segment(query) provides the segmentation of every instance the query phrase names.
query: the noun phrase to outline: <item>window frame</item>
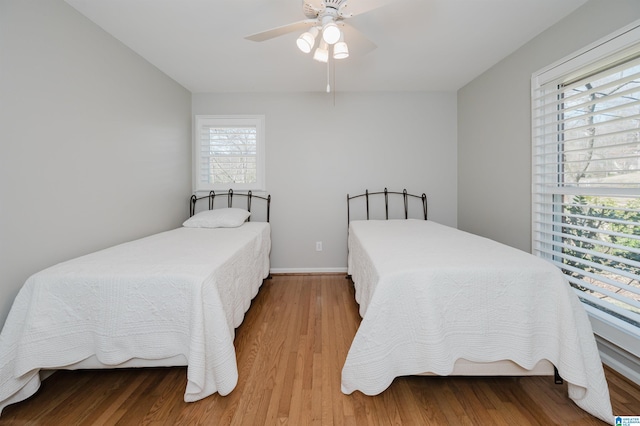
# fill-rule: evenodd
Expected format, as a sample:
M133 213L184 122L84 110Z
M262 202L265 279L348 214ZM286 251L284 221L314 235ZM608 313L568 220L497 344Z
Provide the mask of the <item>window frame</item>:
M536 97L539 90L544 86L559 79L572 80L578 76L586 74L595 70L602 65L603 61L613 63L626 53L630 48L640 43L640 21L636 21L631 24L552 64L532 74L531 82L532 134L532 230L532 253L544 258L549 257L541 254L540 246L545 244L545 240L538 238L540 224L545 222L536 218L540 213L535 204L544 202L541 198L542 193L535 187L541 184L536 177L536 158L537 140L541 138L538 134L535 109L541 105L536 103ZM583 303L585 309L591 322L594 333L607 341L637 357L640 357L640 340L638 340L638 331L624 321L607 314L598 309ZM544 213L555 217L557 212L550 208ZM547 240L547 245L552 245L551 241ZM554 197L558 194L548 195Z
M193 156L193 174L192 179L194 192L223 191L233 190L266 192L266 184L265 180L266 170L266 165L265 156L266 152L265 143L265 115L194 115ZM201 182L200 178L201 174L201 141L200 137L203 126L238 127L255 127L256 131L256 183L209 183Z

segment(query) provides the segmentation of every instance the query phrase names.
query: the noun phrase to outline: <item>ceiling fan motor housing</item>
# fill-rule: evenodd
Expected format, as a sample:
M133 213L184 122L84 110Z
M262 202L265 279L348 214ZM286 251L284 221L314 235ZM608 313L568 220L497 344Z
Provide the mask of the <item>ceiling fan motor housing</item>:
M324 6L328 8L332 8L336 10L339 10L342 5L346 4L347 0L324 0Z
M336 20L350 17L350 15L344 14L343 10L347 5L347 0L324 0L318 8L317 8L306 0L303 0L303 12L307 18L319 18L321 19L326 16L330 16Z

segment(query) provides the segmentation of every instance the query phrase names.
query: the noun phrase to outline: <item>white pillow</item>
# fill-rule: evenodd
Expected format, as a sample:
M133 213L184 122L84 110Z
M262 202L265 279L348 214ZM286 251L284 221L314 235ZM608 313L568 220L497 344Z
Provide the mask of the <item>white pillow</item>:
M238 227L242 225L251 214L246 210L238 208L220 208L222 209L206 210L198 213L186 220L183 224L184 227L199 228L223 228Z

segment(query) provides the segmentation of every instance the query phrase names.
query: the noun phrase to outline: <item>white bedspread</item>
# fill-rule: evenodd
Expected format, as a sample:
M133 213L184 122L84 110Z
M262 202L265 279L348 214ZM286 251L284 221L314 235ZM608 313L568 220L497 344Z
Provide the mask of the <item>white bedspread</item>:
M266 223L248 222L240 227L219 229L180 228L117 246L56 265L31 276L17 295L0 337L0 409L9 404L23 400L36 392L40 384L39 370L63 368L93 357L106 366L115 367L134 358L140 366L147 360L158 366L158 360L182 358L187 360L187 382L184 400L188 402L201 399L216 392L226 396L236 386L238 375L233 341L235 329L242 321L264 278L269 275L270 226Z
M568 386L569 397L584 410L609 423L614 421L607 383L588 317L577 297L558 268L530 254L496 242L430 221L412 220L371 221L350 222L348 271L353 277L362 320L342 370L342 391L347 394L357 390L369 395L381 394L396 377L430 372L440 375L449 375L457 358L480 363L509 359L530 370L543 358L553 363Z

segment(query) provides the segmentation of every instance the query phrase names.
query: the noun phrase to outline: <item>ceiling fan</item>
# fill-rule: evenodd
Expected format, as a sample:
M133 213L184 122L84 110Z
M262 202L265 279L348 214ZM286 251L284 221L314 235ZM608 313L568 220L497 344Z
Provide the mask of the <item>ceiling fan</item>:
M296 31L304 31L297 40L297 45L301 51L308 54L312 51L317 39L319 39L318 45L314 52L313 57L317 61L327 63L329 59L331 50L333 59L343 59L349 57L349 48L345 40L349 39L359 44L359 52L366 52L374 49L376 45L365 37L352 26L345 23L346 20L385 5L394 0L302 0L303 5L302 9L306 19L250 35L244 38L252 41L261 42ZM349 36L345 38L345 29Z

